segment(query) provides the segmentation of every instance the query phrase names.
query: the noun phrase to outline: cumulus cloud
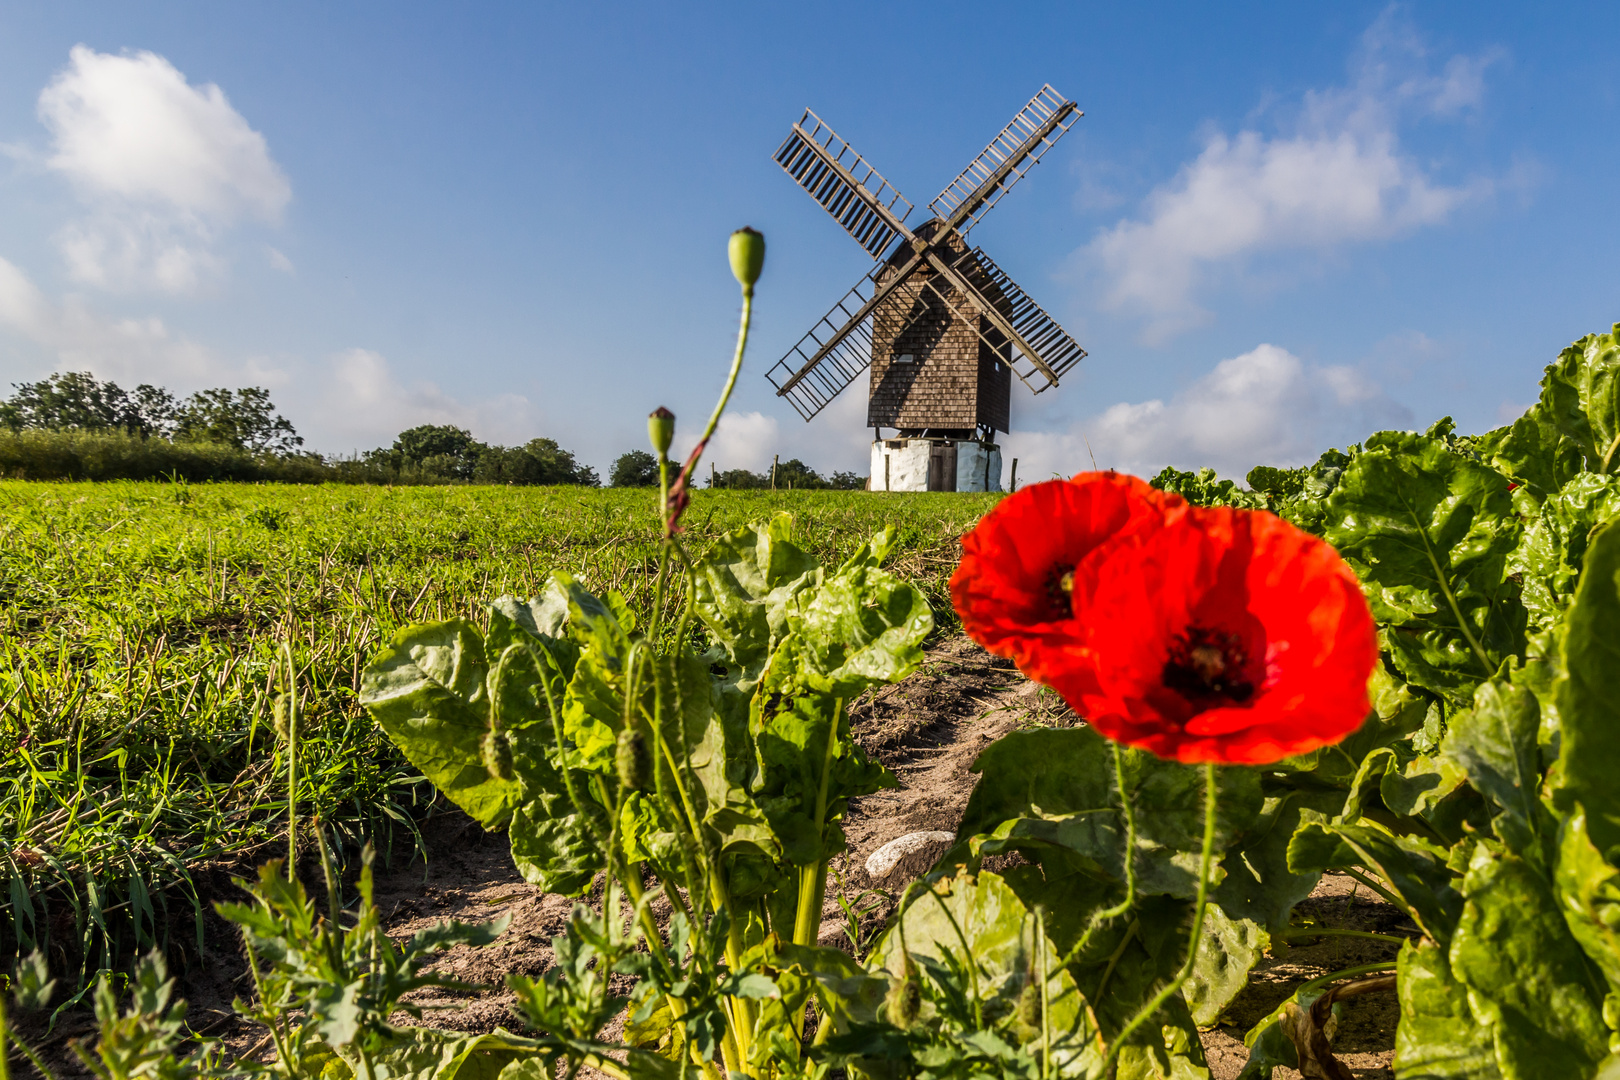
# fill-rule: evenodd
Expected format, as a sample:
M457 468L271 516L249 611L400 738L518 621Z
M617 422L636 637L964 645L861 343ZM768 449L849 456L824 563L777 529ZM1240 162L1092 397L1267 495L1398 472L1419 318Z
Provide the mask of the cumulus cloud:
M291 197L290 183L271 157L264 135L252 129L216 84L192 85L168 60L149 51L109 56L79 44L71 50L69 64L40 93L37 113L50 134L51 148L43 164L69 181L87 208L87 216L65 227L57 238L71 275L82 282L109 289L151 289L172 293L190 293L220 273L224 264L213 248L220 234L245 217L275 223Z
M318 437L308 440L331 450L343 451L389 445L400 431L423 424L449 425L466 428L482 441L500 444L520 444L536 436L542 429L537 409L525 396L508 394L470 403L451 396L430 380L407 384L396 376L386 358L376 351L356 347L343 351L321 366L322 373L305 385L292 388L288 402L296 402Z
M1241 267L1249 257L1272 252L1327 251L1346 244L1383 240L1444 221L1460 207L1493 191L1493 182L1481 179L1448 186L1401 149L1397 128L1404 117L1419 116L1450 118L1477 107L1483 99L1486 70L1497 55L1451 57L1435 74L1420 37L1392 10L1366 31L1347 86L1309 93L1289 130L1266 134L1254 129L1209 134L1199 155L1145 199L1141 213L1100 233L1082 256L1105 276L1104 306L1143 319L1145 339L1159 342L1209 319L1196 298L1217 268Z
M741 468L756 472L767 471L777 455L783 460L797 458L826 476L835 471L856 471L864 475L869 465L870 430L864 427L867 405L864 378L844 391L808 425L791 412L785 421L761 411L729 411L723 416L704 458L720 471ZM689 426L679 425L672 452L684 459L700 434L705 417ZM700 470L708 472L707 463Z
M118 319L104 317L75 296L60 302L51 301L16 265L0 257L0 330L34 346L45 371L90 370L103 377L131 385L144 382L192 385L233 371L202 345L174 333L157 317ZM257 383L275 383L277 372L255 365L235 370L252 376Z
M1350 367L1309 365L1281 347L1266 344L1223 362L1172 399L1119 403L1061 433L1015 433L1004 437L1004 457L1020 457L1020 476L1033 481L1097 466L1150 476L1169 464L1186 470L1210 466L1225 476L1240 480L1254 464L1299 465L1313 460L1330 445L1357 442L1376 429L1411 426L1413 415L1364 374Z
M27 347L4 349L3 375L8 381L28 381L56 371L88 371L127 387L150 382L182 395L208 387L269 387L281 412L291 418L311 449L341 453L388 445L400 431L419 424L449 424L470 429L481 441L522 444L544 430L537 408L524 396L508 394L469 402L453 397L431 382L408 383L397 376L381 353L354 347L316 364L294 359L232 358L170 329L161 318L114 319L98 313L77 296L54 302L16 265L0 257L0 336Z

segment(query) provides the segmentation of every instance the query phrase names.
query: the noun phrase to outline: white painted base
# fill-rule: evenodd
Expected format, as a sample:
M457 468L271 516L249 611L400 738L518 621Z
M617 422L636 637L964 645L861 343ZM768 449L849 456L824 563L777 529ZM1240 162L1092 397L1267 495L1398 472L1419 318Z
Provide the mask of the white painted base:
M1002 457L998 447L973 441L957 441L918 439L875 440L872 445L869 491L947 491L970 492L1001 491ZM930 483L930 462L934 462L932 487Z

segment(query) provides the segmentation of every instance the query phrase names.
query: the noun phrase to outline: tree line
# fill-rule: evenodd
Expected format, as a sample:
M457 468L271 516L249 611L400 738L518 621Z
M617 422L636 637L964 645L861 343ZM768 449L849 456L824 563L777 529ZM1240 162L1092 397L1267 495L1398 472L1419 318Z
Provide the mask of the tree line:
M860 490L866 487L866 478L854 472L836 471L826 478L800 459L794 458L774 465L760 474L744 469L711 471L707 486L722 489L833 490ZM632 450L616 458L610 474L610 485L616 487L650 487L659 484L657 460L647 451Z
M475 439L469 430L449 425L420 425L401 432L389 446L368 450L354 457L326 456L302 449L304 440L262 387L207 389L179 398L164 388L144 383L130 391L87 372L65 372L36 382L14 384L14 394L0 401L0 476L33 479L142 479L174 477L196 480L434 484L447 483L602 486L598 474L551 438L537 437L519 446L490 445ZM796 457L760 474L741 469L710 473L710 486L739 489L860 489L865 478L840 471L825 478ZM653 487L658 483L656 458L639 449L619 456L607 481L613 487Z

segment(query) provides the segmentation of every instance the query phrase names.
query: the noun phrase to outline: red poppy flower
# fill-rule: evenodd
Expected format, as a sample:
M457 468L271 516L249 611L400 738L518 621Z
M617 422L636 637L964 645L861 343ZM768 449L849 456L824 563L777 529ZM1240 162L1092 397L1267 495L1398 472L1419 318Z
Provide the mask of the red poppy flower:
M1102 735L1179 761L1265 764L1340 741L1361 726L1371 709L1366 686L1378 658L1374 623L1354 574L1331 546L1266 512L1192 507L1153 530L1123 535L1082 563L1076 574L1073 605L1080 618L1080 641L1042 666L1042 678Z
M1059 652L1078 643L1078 629L1071 604L1072 582L1077 565L1115 536L1160 526L1166 513L1186 506L1182 498L1156 490L1138 478L1113 472L1089 472L1073 478L1032 484L1003 499L963 540L964 555L951 580L952 599L968 634L991 652L1011 658L1033 678Z

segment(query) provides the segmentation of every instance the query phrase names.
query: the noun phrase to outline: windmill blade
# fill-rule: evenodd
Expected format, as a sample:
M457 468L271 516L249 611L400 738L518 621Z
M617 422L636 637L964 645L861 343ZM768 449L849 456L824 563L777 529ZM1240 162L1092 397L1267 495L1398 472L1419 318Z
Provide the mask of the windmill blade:
M903 222L914 206L814 113L808 109L773 157L789 176L821 204L872 257L879 260L897 235L911 238Z
M1021 355L1011 364L1014 372L1036 395L1058 384L1060 378L1088 354L1084 349L980 249L974 248L949 265L933 256L930 260L948 282L965 295ZM947 291L935 287L935 292L950 305ZM994 347L1000 344L981 333L981 337Z
M890 268L886 265L876 267L857 282L766 375L781 397L786 397L800 415L808 422L869 367L872 353L872 310L907 279L923 260L915 256L885 281L878 280Z
M968 166L929 205L934 214L964 234L1010 189L1073 124L1082 115L1074 103L1064 98L1048 84L1044 86Z

